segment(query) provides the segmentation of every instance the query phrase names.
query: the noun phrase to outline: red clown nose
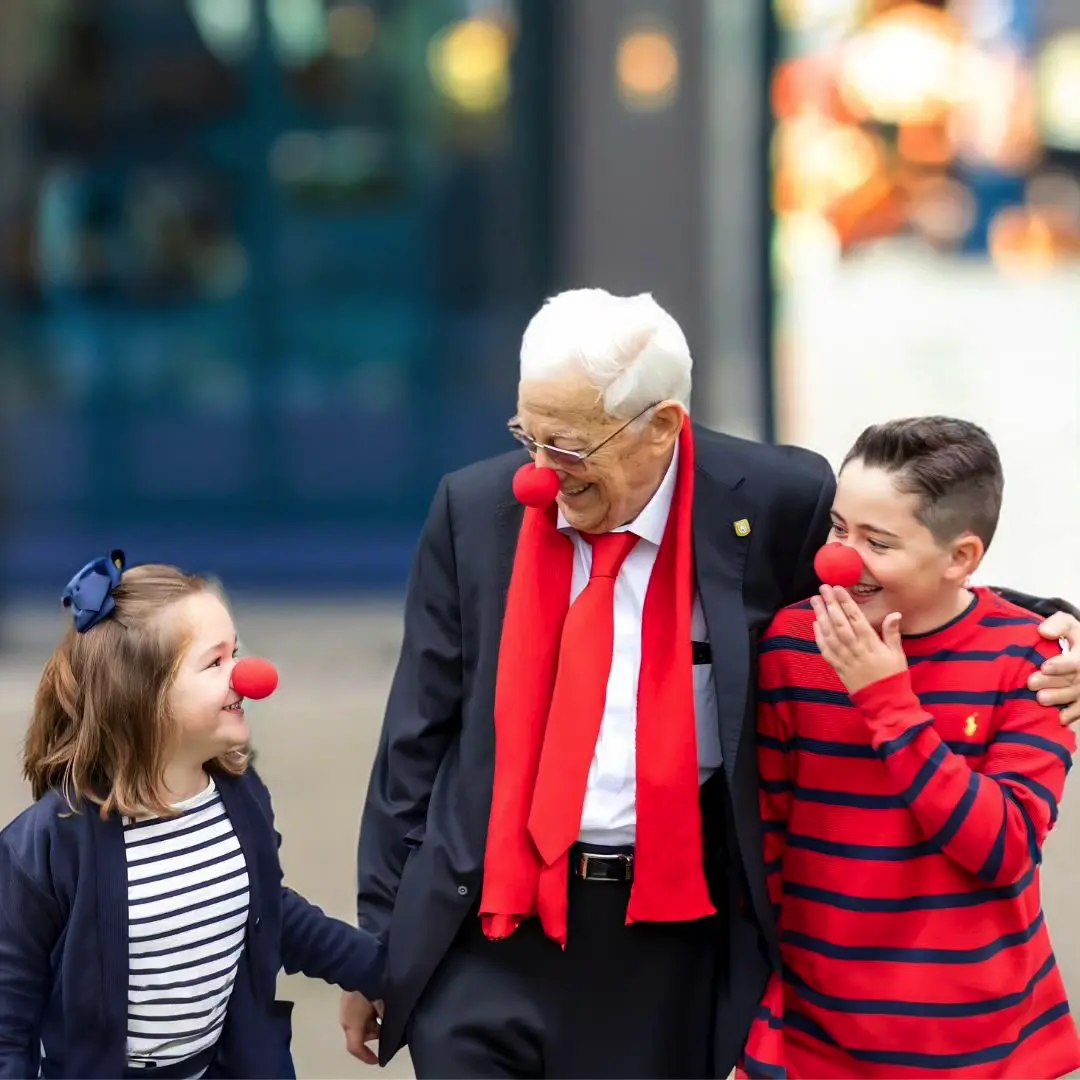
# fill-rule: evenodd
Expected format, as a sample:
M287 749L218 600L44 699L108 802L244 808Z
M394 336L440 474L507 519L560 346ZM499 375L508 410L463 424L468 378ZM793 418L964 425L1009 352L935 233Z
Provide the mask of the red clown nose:
M859 583L862 577L863 563L861 558L854 549L841 543L833 542L820 548L814 559L814 568L820 580L825 584L835 587L849 588Z
M527 463L518 470L513 479L513 492L516 499L526 506L541 509L549 505L557 496L559 489L559 480L554 471L548 468L538 468L534 463Z
M267 660L257 657L247 657L237 662L232 672L232 687L242 698L259 699L268 697L276 690L279 680L278 672L274 665Z

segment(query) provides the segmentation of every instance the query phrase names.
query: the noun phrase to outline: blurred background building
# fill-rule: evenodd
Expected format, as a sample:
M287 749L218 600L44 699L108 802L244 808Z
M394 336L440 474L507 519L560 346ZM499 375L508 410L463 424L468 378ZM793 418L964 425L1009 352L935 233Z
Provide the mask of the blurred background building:
M698 359L696 411L705 422L747 435L805 442L835 456L862 424L897 411L977 411L1007 443L1010 423L1059 462L1075 453L1080 394L1080 306L1075 287L1080 245L1080 7L1072 0L609 0L5 0L0 6L0 373L5 589L50 589L90 552L123 543L135 558L163 558L218 570L234 588L357 591L400 589L425 507L441 473L505 447L521 329L547 294L572 285L651 291L681 319ZM1042 474L1061 498L1060 466Z
M1013 581L1043 595L1080 596L1080 68L1080 5L1070 0L955 0L938 3L785 0L776 3L778 51L770 76L773 328L773 409L780 438L813 446L837 461L863 425L892 416L941 411L974 419L987 427L1002 451L1007 483L1001 526L983 570L988 580Z
M50 589L91 551L123 544L133 559L165 559L215 570L234 588L344 591L399 588L430 496L441 473L507 447L521 331L547 294L573 283L653 290L680 316L699 351L707 340L704 216L704 8L694 0L646 5L523 0L6 0L0 7L0 367L6 469L4 576L10 589ZM739 145L731 169L753 174L764 214L759 164ZM743 28L740 49L755 47L756 25Z
M8 569L18 581L49 582L112 536L122 538L133 556L215 567L238 586L399 584L412 539L438 473L496 446L514 383L511 359L521 326L552 281L551 15L544 4L291 0L13 0L0 5L0 171L3 388L13 482Z

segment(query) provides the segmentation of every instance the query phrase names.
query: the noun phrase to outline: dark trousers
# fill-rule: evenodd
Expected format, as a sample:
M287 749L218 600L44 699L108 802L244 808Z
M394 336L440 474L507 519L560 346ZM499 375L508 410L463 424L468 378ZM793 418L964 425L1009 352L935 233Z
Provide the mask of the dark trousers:
M570 877L566 951L544 936L536 919L530 919L503 941L484 939L477 916L472 914L416 1006L405 1033L417 1078L547 1077L552 1078L689 1078L713 1076L712 1043L716 1018L717 980L725 969L726 913L718 903L718 915L688 923L625 925L630 883L584 880ZM715 841L705 865L715 899L728 893L714 877L721 859Z

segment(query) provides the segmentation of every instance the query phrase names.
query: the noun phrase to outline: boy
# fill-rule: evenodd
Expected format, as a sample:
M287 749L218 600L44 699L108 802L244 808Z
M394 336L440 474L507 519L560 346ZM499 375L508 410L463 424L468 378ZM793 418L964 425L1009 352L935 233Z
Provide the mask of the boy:
M1054 649L1040 639L1033 616L986 590L966 587L996 530L1003 487L1000 459L988 435L971 423L933 416L892 422L865 430L843 462L834 504L831 540L853 547L864 562L860 582L849 590L824 586L811 601L782 610L775 618L761 649L758 740L767 871L779 932L783 976L774 975L747 1044L744 1066L750 1076L1061 1076L1080 1067L1080 1045L1041 909L1038 870L1041 844L1055 821L1075 737L1026 687L1028 677Z

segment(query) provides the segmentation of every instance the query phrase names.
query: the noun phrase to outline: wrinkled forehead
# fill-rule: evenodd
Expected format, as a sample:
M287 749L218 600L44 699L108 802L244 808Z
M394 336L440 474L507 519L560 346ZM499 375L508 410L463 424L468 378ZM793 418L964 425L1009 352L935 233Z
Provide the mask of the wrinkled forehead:
M583 435L601 429L612 420L604 410L602 393L582 375L571 375L566 377L540 380L521 380L518 391L518 416L523 424L544 432Z

